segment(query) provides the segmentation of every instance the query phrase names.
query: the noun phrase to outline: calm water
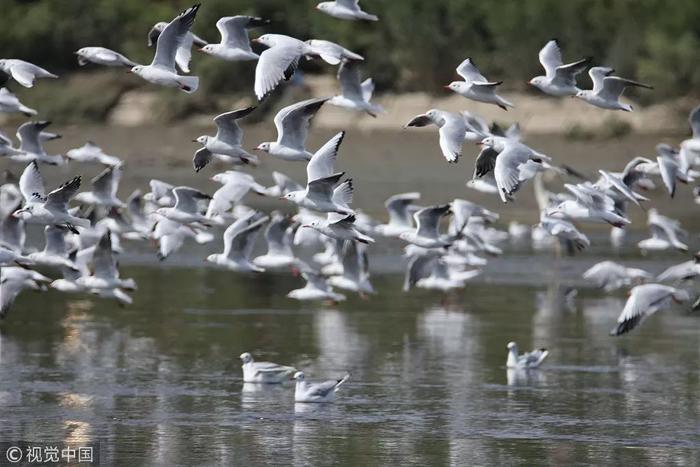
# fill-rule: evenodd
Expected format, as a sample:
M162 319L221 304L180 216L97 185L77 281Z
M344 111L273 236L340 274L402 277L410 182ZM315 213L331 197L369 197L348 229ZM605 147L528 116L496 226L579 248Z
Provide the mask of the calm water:
M0 330L0 440L100 442L103 460L110 465L603 465L694 465L700 463L700 377L700 316L676 309L656 314L627 337L613 338L607 335L624 303L624 291L608 296L582 286L575 298L564 298L570 286L581 286L579 272L608 253L600 235L593 250L571 261L520 249L493 260L483 277L463 290L449 294L421 291L401 294L400 264L394 258L395 248L378 245L374 257L376 295L367 301L354 297L339 305L299 304L283 297L302 281L287 275L248 276L199 267L204 253L221 247L189 248L164 264L156 264L146 246L128 247L121 275L135 278L140 286L133 306L122 309L109 302L51 292L23 294ZM410 136L415 144L397 148L386 135L375 135L376 146L351 146L339 157L359 183L358 205L378 214L385 194L412 189L417 180L429 201L461 196L482 201L461 187L471 170L470 163L447 169L431 150L435 135ZM311 406L293 403L293 387L255 387L242 384L238 354L249 350L258 358L302 367L311 379L338 377L348 370L353 374L333 405ZM613 169L629 157L653 148L652 140L578 144L563 156L569 161L590 155ZM506 342L516 340L522 348L548 347L552 353L541 371L511 374L505 370ZM675 253L641 259L631 247L621 252L621 258L654 271L685 258ZM504 212L504 218L537 221L526 192L521 206L502 208L490 198L485 203ZM696 216L684 186L678 202L661 204L692 227ZM212 185L189 174L187 152L183 162L171 163L166 180L177 178L212 190ZM149 153L141 170L126 177L132 186L163 169ZM604 157L617 143L627 149L613 161ZM561 140L543 140L538 147L565 147ZM129 159L133 165L138 151L129 145ZM384 156L399 168L393 173L391 164L377 164ZM63 168L48 176L61 178Z

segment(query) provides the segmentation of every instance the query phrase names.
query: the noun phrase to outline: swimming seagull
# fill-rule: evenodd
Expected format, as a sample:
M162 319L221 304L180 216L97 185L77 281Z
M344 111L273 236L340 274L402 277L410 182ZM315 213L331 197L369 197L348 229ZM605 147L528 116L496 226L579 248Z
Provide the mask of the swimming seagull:
M305 145L311 120L328 98L315 98L299 102L283 108L275 115L274 122L277 132L277 142L263 142L254 149L259 150L281 159L291 161L310 160L313 154L306 150Z
M537 88L546 94L559 97L576 95L580 90L576 84L576 76L585 70L591 61L590 57L579 60L565 65L562 60L560 45L556 39L552 39L539 51L539 60L545 70L545 75L532 78L528 83Z
M340 66L337 74L337 78L341 86L341 94L331 97L328 101L329 104L357 111L365 112L374 118L385 110L380 106L370 102L374 89L374 84L372 79L368 78L360 83L361 77L359 63L356 61L344 61Z
M311 383L306 381L304 373L299 371L294 374L293 378L296 382L295 393L295 402L302 403L327 403L334 402L335 398L335 393L339 390L340 386L348 380L350 376L349 373L337 380L330 380L319 383Z
M509 342L507 346L508 351L508 355L506 364L507 368L522 369L532 369L540 366L549 353L548 349L538 349L519 355L518 352L518 345L514 342Z
M690 297L687 291L668 286L657 284L645 284L634 287L630 292L629 297L617 321L617 326L611 330L611 335L616 336L629 332L642 322L644 318L658 311L669 308L672 303L684 303L689 301Z
M250 257L257 235L269 218L261 213L253 212L248 216L240 219L230 225L223 234L224 250L222 254L211 254L204 260L230 270L242 272L263 272L264 269L252 263Z
M0 88L0 112L8 113L19 112L24 114L25 116L30 117L37 114L37 111L22 104L19 100L16 95L9 91L7 88Z
M182 72L189 73L189 64L191 57L191 50L193 45L200 47L207 45L207 42L190 31L188 31L184 36L182 41L177 48L175 58L175 62ZM148 33L148 39L147 43L148 47L152 47L155 43L157 46L157 41L164 29L168 26L168 22L157 22Z
M92 191L78 193L75 197L75 201L85 204L98 205L108 208L117 207L119 208L127 206L117 196L119 184L123 171L122 166L110 166L105 169L95 177L91 181L93 187Z
M118 52L102 47L84 47L75 52L78 58L78 62L81 67L88 63L92 63L114 67L126 67L131 68L137 65L137 64Z
M175 68L176 56L185 41L199 8L201 4L197 4L184 11L170 22L163 30L158 37L155 55L151 64L134 66L130 71L152 83L168 87L176 87L188 93L193 93L198 89L199 78L195 76L179 76Z
M594 265L583 273L583 278L596 284L597 287L602 288L605 292L610 292L630 285L643 283L649 281L653 276L648 272L641 269L626 267L612 261L603 261Z
M249 16L238 15L234 16L222 17L216 22L216 26L219 31L221 38L220 43L212 43L202 46L201 51L208 54L227 61L243 61L256 60L260 57L252 51L248 34L248 29L268 25L270 21L262 18Z
M72 149L66 152L66 158L72 161L88 163L89 162L97 162L106 166L116 166L122 164L122 160L117 157L106 154L103 150L92 141L88 141L81 147Z
M52 165L59 165L63 163L63 158L59 155L49 155L43 147L42 143L45 139L42 131L52 123L49 121L39 121L35 122L26 122L19 127L16 134L20 142L19 150L22 154L12 159L23 162L36 161L46 163ZM60 135L55 136L60 137Z
M215 136L200 136L192 141L202 144L203 148L199 149L195 154L193 160L193 165L196 172L198 172L202 169L214 158L220 161L236 165L247 164L251 164L256 165L258 161L257 157L246 152L242 147L242 141L243 133L237 121L251 113L256 107L247 107L247 108L235 110L218 115L214 118L214 122L217 126L217 132Z
M439 128L439 142L440 148L446 160L451 163L456 163L461 155L466 131L466 126L465 121L462 115L436 109L432 109L424 114L419 115L410 120L404 127L421 127L433 124Z
M243 380L244 383L252 383L279 384L287 380L297 371L295 367L281 365L268 362L256 362L250 353L246 352L239 356L242 362Z
M500 96L496 94L496 87L503 83L502 81L494 82L490 82L483 76L470 58L466 58L457 68L456 71L465 81L454 81L444 87L466 98L479 102L490 103L496 105L504 110L508 110L508 107L514 107L514 105Z
M327 1L319 3L315 8L328 15L339 19L348 20L357 20L378 21L378 17L376 15L368 14L361 9L359 5L359 0L337 0L333 1Z
M411 209L416 209L414 202L420 199L420 193L416 192L410 192L408 193L403 193L391 196L385 202L385 206L389 214L389 222L378 226L377 231L382 235L386 237L397 237L402 233L411 231L414 229Z
M593 82L593 88L590 90L581 90L576 93L575 97L579 98L597 107L613 110L622 110L630 112L634 109L628 104L620 102L619 99L626 88L633 86L649 89L653 89L653 87L639 82L611 75L614 71L613 69L604 67L594 67L589 70L589 74Z
M18 183L26 204L12 215L29 223L48 225L67 224L73 231L75 226L89 228L90 220L77 217L69 213L67 205L80 188L81 180L80 176L74 178L49 193L45 195L44 181L34 160L24 171Z
M33 87L35 78L51 78L56 79L58 76L49 72L41 67L25 61L17 59L0 59L0 69L24 87L29 88Z

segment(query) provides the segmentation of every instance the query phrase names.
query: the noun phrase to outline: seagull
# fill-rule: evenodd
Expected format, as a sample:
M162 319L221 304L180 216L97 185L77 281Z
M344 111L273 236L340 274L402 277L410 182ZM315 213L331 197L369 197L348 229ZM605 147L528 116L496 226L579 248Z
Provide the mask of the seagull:
M688 171L681 169L682 162L680 158L680 154L667 144L660 144L656 146L657 154L657 166L664 185L671 198L675 196L677 181L684 183L692 182L692 178L688 176Z
M261 268L270 269L277 269L287 267L293 265L296 259L292 249L292 245L294 234L293 220L288 216L276 212L272 212L271 220L263 234L267 244L267 252L263 255L254 258L253 263Z
M611 75L614 71L613 69L604 67L594 67L589 70L589 74L593 82L593 88L590 90L581 90L576 93L575 97L579 98L597 107L613 110L622 110L630 112L634 109L628 104L620 102L619 99L626 87L634 86L649 89L653 89L653 87L639 82Z
M299 206L321 212L334 212L346 215L351 215L355 213L346 206L336 202L340 200L347 202L352 199L353 186L352 183L343 183L334 188L345 174L343 171L330 176L310 181L306 184L306 189L287 193L283 198L296 204Z
M93 179L91 181L93 189L92 191L78 193L75 197L75 201L85 204L94 205L99 205L108 208L116 207L121 208L127 206L116 196L123 171L121 166L110 166L105 169Z
M94 289L98 291L109 291L117 289L136 290L137 286L133 279L121 279L119 273L118 266L112 246L111 236L111 232L106 231L92 251L88 258L91 256L91 270L92 274L82 276L76 280L77 284L88 289ZM126 301L130 302L130 298Z
M359 62L355 61L344 61L340 66L337 74L337 78L341 86L341 94L332 97L328 100L328 104L336 106L358 111L365 112L374 118L385 110L380 106L370 102L374 89L374 83L370 77L360 83L361 76L360 71Z
M644 254L648 251L659 251L673 248L684 253L689 249L682 239L687 238L687 232L682 229L678 221L659 214L655 208L651 208L648 213L648 219L647 224L653 237L641 241L637 244Z
M6 317L15 300L21 291L28 289L44 291L47 290L45 284L52 281L38 272L18 267L3 267L0 271L0 320Z
M31 159L31 156L27 155L17 148L13 147L13 143L11 139L1 132L0 133L0 157L7 157L12 160L23 162L25 162L29 159Z
M65 238L66 234L69 230L67 227L59 225L47 225L44 230L46 242L44 250L37 252L31 253L27 256L33 263L53 267L61 267L76 268L74 261L68 260L68 249Z
M150 192L145 194L143 198L146 202L151 202L157 205L167 207L175 205L175 198L173 192L174 186L168 183L155 179L149 181Z
M607 292L613 291L623 287L646 282L654 277L648 272L641 269L626 267L612 261L606 260L596 264L583 273L583 278L593 282L600 288Z
M416 223L416 228L415 232L401 232L398 237L405 241L423 248L435 248L449 246L454 240L448 239L440 235L439 230L439 224L442 217L450 213L450 204L444 204L423 208L417 211L413 216Z
M199 78L195 76L179 76L175 68L176 56L184 43L200 6L197 4L184 11L170 22L163 30L158 37L155 55L151 64L134 66L131 71L149 82L168 87L177 87L188 93L192 93L197 90L199 83Z
M503 83L502 81L494 82L490 82L483 76L470 58L467 58L458 66L456 71L465 81L454 81L444 87L464 97L475 101L494 104L507 111L509 107L514 107L514 105L500 96L496 94L496 87Z
M84 47L75 52L78 58L78 62L81 67L89 63L92 63L114 67L126 67L131 68L138 65L138 64L130 60L122 54L103 47Z
M214 122L217 126L217 132L215 136L200 136L192 141L199 143L204 147L196 152L192 162L196 173L202 169L214 158L224 162L236 165L247 164L257 165L258 161L257 157L248 153L241 147L243 134L237 120L243 118L251 113L256 107L249 107L232 111L221 114L214 118Z
M256 60L260 57L252 51L248 35L248 29L268 25L270 21L262 18L249 16L238 15L220 18L216 23L216 27L220 33L221 39L220 43L216 44L213 43L204 45L200 50L205 53L227 61L245 61Z
M440 148L446 160L451 163L456 163L461 155L466 131L466 125L463 115L436 109L432 109L424 114L419 115L410 120L404 127L421 127L433 124L439 128L439 142Z
M296 382L295 393L295 402L300 403L327 403L334 402L336 393L342 384L346 382L351 377L349 373L337 380L330 380L319 383L311 383L306 381L304 373L299 371L294 374L293 378Z
M578 230L574 224L566 220L549 216L546 211L542 211L541 214L539 227L543 227L546 232L562 241L563 241L579 250L583 250L590 245L590 241L587 236Z
M123 164L123 161L117 157L106 154L103 150L92 141L88 141L81 147L72 149L66 152L66 158L72 161L88 163L86 162L96 162L106 166L117 166Z
M408 291L414 286L431 290L440 290L444 292L454 289L465 287L465 282L480 274L479 269L471 270L464 270L452 267L445 261L445 257L440 253L433 251L428 251L420 254L412 256L407 269L403 287L403 291Z
M522 369L531 369L538 368L549 354L548 350L543 348L539 349L519 355L518 352L518 345L514 342L509 342L507 346L508 351L508 355L506 364L507 368Z
M49 72L41 67L25 61L17 59L0 59L0 70L10 76L22 86L28 88L33 88L35 78L50 78L57 79L58 76Z
M322 58L326 62L332 65L336 65L348 61L361 61L365 58L331 41L315 39L312 39L305 41L313 51L312 56L317 56Z
M275 185L267 188L265 194L268 196L278 198L292 191L303 190L303 187L291 178L281 172L273 171L272 175Z
M311 301L324 300L334 302L344 301L347 298L343 295L334 291L324 277L317 272L313 271L308 268L303 268L300 275L305 279L306 283L303 288L293 290L288 293L287 297L302 301Z
M685 303L691 299L687 291L668 286L653 283L647 284L639 285L631 289L628 299L617 321L617 326L609 333L614 336L618 336L630 331L640 324L643 319L657 311L669 308L672 303Z
M215 192L208 206L205 218L219 224L221 219L235 204L239 203L246 194L252 190L261 195L266 193L266 188L256 182L251 175L237 171L229 171L214 175L211 179L222 184L222 187Z
M289 161L309 161L313 154L304 149L311 120L328 98L314 98L293 104L282 109L275 115L274 122L278 134L276 142L263 142L254 149L266 152L272 156Z
M16 95L9 91L7 88L0 88L0 112L9 113L19 112L28 117L34 116L39 112L22 104L19 100Z
M19 151L23 154L13 159L22 162L29 162L34 160L52 165L61 165L64 161L60 155L48 155L42 145L42 141L44 141L43 130L52 123L49 121L38 121L36 122L26 122L19 127L16 134L20 142Z
M578 185L566 184L564 185L566 189L576 196L576 200L567 200L563 201L553 208L549 209L547 214L554 217L558 217L562 215L569 220L583 222L594 222L598 223L605 222L617 228L622 228L631 222L628 219L616 213L614 200L601 191L597 190L589 181Z
M562 59L560 45L556 39L552 39L539 51L539 60L545 71L545 76L536 76L529 81L529 84L537 88L544 93L555 97L572 96L576 95L580 90L576 84L576 76L585 70L592 59L589 57L564 65Z
M328 220L316 220L309 223L300 225L303 228L311 228L331 238L342 240L347 240L360 242L366 244L375 243L374 239L364 234L357 229L354 224L356 219L355 215L340 216L336 215L332 216L329 214ZM350 182L350 180L346 180L344 183Z
M398 237L401 233L414 231L412 212L416 207L413 203L419 199L421 195L417 192L410 192L408 193L403 193L391 196L385 202L385 206L389 214L389 223L377 226L377 232L386 237Z
M700 276L700 252L697 252L694 256L692 260L687 261L680 264L669 267L656 277L658 281L681 281L694 279Z
M189 187L181 186L173 189L172 192L175 199L175 205L172 207L164 207L158 208L155 212L160 215L181 224L186 224L199 223L207 226L208 219L200 213L198 202L200 200L211 200L212 197L198 190Z
M367 294L373 294L374 290L369 280L369 272L368 257L366 247L353 241L345 241L342 250L341 260L342 264L342 274L333 276L328 279L328 283L334 287L359 293L362 295Z
M243 378L243 383L254 383L279 384L287 380L297 371L294 367L281 365L268 362L256 362L250 353L246 352L239 356L242 362Z
M193 45L200 47L207 45L207 42L190 31L188 31L179 45L175 57L175 62L182 72L189 73L189 64L191 57L191 49ZM157 46L157 41L164 29L168 26L168 22L157 22L149 32L147 46L152 47L155 43Z
M290 36L278 34L265 34L252 41L269 47L261 53L257 63L255 73L254 92L259 101L276 88L280 81L290 79L297 67L302 56L314 54L313 48L306 43Z
M14 251L14 250L0 244L0 266L4 266L17 265L23 267L33 265L34 261L18 252Z
M359 5L359 0L337 0L333 1L327 1L319 3L315 8L328 15L339 19L356 21L354 20L378 21L378 17L367 13L362 10Z
M20 191L25 199L25 205L13 213L14 216L30 223L47 225L66 224L74 231L75 226L89 228L90 220L74 216L68 212L68 203L79 190L81 182L80 176L74 178L49 193L45 194L44 181L35 160L27 166L22 175L19 182Z
M157 255L160 261L163 261L173 253L182 247L186 238L192 238L199 244L205 244L213 241L214 237L211 233L190 225L184 225L166 218L162 218L152 227L152 239L158 243L158 250Z
M211 254L204 260L231 270L241 272L263 272L264 269L252 263L250 257L257 235L269 218L265 215L253 211L249 216L240 219L230 225L223 234L224 250L222 254Z

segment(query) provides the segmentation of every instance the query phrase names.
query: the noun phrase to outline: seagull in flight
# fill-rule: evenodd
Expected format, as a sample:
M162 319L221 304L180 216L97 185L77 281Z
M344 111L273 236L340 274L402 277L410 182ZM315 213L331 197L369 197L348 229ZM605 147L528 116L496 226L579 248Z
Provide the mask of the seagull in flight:
M532 78L528 83L537 88L546 94L557 97L570 96L575 96L580 90L576 84L576 77L587 68L592 59L589 57L567 64L563 64L560 46L558 40L554 39L548 42L539 52L539 60L545 71L545 75Z
M580 90L574 96L583 100L594 106L611 110L621 110L630 112L634 109L630 104L624 103L619 100L624 91L628 87L639 87L647 89L654 89L649 85L612 75L614 71L612 68L602 67L594 67L589 70L589 74L593 83L593 88L590 90Z
M248 29L268 25L271 21L257 17L239 15L235 16L222 17L216 22L216 26L220 34L221 38L220 43L210 43L203 46L200 51L218 58L228 61L244 61L257 60L260 56L252 51L248 34Z

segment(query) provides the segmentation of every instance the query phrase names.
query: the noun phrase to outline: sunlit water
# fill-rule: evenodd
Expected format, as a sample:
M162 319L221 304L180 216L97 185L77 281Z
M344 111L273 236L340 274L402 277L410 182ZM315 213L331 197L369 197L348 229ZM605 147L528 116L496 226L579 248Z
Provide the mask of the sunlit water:
M536 465L694 465L700 463L700 380L700 317L678 308L656 314L629 335L617 339L608 335L625 301L624 290L608 296L584 286L580 279L582 270L610 254L604 231L594 232L594 249L571 260L506 245L506 255L493 259L482 277L462 290L448 294L422 291L401 292L403 262L396 256L398 244L378 244L373 255L373 282L378 294L366 300L355 297L335 306L296 303L284 295L303 281L288 274L243 275L202 267L202 257L221 246L191 247L158 265L147 245L127 244L121 275L138 281L134 305L126 308L88 296L25 292L0 328L0 440L100 442L103 461L111 465ZM359 182L358 205L380 216L382 200L393 192L421 189L432 202L460 196L481 201L505 213L503 218L537 222L528 193L523 193L522 204L503 209L497 200L474 196L461 187L471 171L470 160L448 169L432 150L435 135L420 135L401 152L387 135L378 135L377 146L350 146L339 160ZM238 355L246 350L261 358L302 368L310 379L338 378L348 371L353 375L333 405L294 404L292 387L243 386ZM524 349L547 347L552 353L540 371L513 373L505 370L506 343L513 339ZM641 258L632 244L644 235L642 210L633 213L639 228L618 258L656 272L685 258L678 252ZM214 190L212 185L188 173L188 154L169 171L154 163L126 178L131 187L156 174ZM692 227L696 211L684 186L673 205L658 191L652 196ZM653 142L629 141L633 149L599 165L615 168ZM566 161L590 153L603 161L597 145L578 143ZM374 172L372 161L385 157L392 161ZM564 146L563 141L542 141L554 148ZM393 176L392 163L403 167Z

